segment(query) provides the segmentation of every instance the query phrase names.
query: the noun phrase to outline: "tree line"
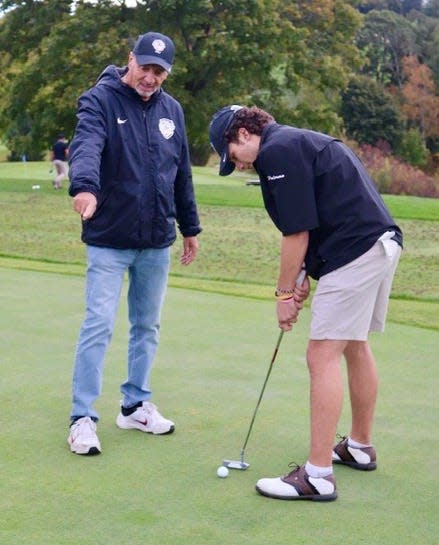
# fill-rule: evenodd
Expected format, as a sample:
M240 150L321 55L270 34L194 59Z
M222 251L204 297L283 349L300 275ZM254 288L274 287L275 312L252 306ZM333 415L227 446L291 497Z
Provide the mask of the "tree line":
M176 63L164 87L181 102L185 110L192 162L198 165L206 164L211 152L207 136L207 126L214 111L228 103L255 104L269 111L281 122L348 137L361 144L371 145L434 172L439 149L439 0L298 0L140 0L135 3L107 0L97 2L60 0L0 2L0 137L10 151L9 160L18 160L24 155L30 160L41 160L59 131L71 138L74 130L77 97L93 84L107 64L125 65L128 53L138 35L155 29L172 37L176 45Z

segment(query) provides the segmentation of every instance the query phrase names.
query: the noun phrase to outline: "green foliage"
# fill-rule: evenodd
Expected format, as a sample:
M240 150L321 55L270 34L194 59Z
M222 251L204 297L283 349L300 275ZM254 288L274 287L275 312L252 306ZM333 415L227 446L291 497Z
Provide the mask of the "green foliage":
M276 87L272 67L285 61L288 51L296 47L300 36L291 21L282 17L278 10L284 2L260 0L246 2L245 12L240 3L235 1L190 3L181 1L161 3L151 10L152 21L168 20L169 32L175 39L177 46L177 60L174 72L166 85L181 101L185 109L192 157L195 164L205 164L211 150L207 137L208 122L215 110L228 103L247 102L250 90L255 89Z
M51 0L43 2L39 1L15 2L0 2L0 8L7 11L2 18L0 26L0 49L3 53L1 58L2 67L8 66L11 60L25 62L31 52L37 50L41 40L48 36L54 26L70 12L72 2L68 0Z
M9 154L8 150L7 149L5 145L0 143L0 162L6 161Z
M403 134L403 126L402 119L394 104L392 98L378 82L365 76L359 76L351 80L346 90L343 94L341 110L347 135L361 143L375 144L380 141L386 141L393 149L397 146Z
M76 101L79 95L94 83L107 64L124 65L136 35L155 28L174 38L177 48L175 67L164 87L181 101L185 110L193 164L205 165L211 152L207 136L208 123L214 111L227 103L255 104L268 110L282 122L339 135L343 133L345 118L341 111L341 97L353 77L361 70L385 85L402 85L401 58L407 54L419 53L420 61L430 66L437 84L439 80L439 27L434 15L435 0L426 4L424 10L410 10L417 2L332 0L247 0L241 3L234 0L140 0L131 8L123 1L104 0L99 2L55 0L0 3L4 12L0 26L0 135L11 151L11 158L16 159L26 154L29 159L40 159L52 143L57 132L62 131L71 137L75 126ZM399 120L395 120L393 133L385 137L395 145L400 129ZM392 93L393 110L398 110L399 95ZM387 133L392 132L392 114L389 107Z
M401 15L407 14L412 10L422 11L424 2L421 0L365 0L367 1L359 0L355 3L357 6L364 14L372 10L387 10L395 12Z
M22 142L17 135L26 136L40 153L47 149L59 129L71 136L75 123L76 98L97 79L98 75L107 64L124 64L133 39L148 29L157 29L172 36L177 46L176 65L165 87L180 100L185 108L192 157L194 164L205 164L211 151L207 136L207 126L213 112L226 103L241 102L256 102L261 106L271 108L285 119L320 130L340 130L341 120L337 113L339 93L346 83L358 61L357 51L352 42L360 20L358 13L342 0L333 0L291 3L285 0L249 0L243 4L234 0L219 1L193 0L142 1L134 8L108 1L95 3L75 2L75 10L70 10L71 2L52 0L43 3L33 2L15 6L5 15L0 34L0 51L8 51L2 62L2 86L0 92L0 129L13 153L21 153ZM9 54L8 46L19 28L23 39ZM31 21L33 25L27 40L22 23ZM27 125L19 122L24 105ZM279 69L282 73L283 85L279 87ZM292 108L291 95L296 97L296 107Z
M353 43L353 38L361 23L361 16L345 2L321 1L297 1L283 17L290 17L300 35L300 40L295 49L291 51L286 64L275 67L281 75L279 89L258 89L252 96L253 100L267 109L283 122L335 134L340 133L342 126L342 120L339 114L340 94L360 64L360 57L357 49Z
M413 128L405 132L399 145L397 151L403 159L412 165L417 166L422 166L427 164L428 156L429 153L421 134L418 129Z
M367 61L363 69L364 73L371 76L385 85L392 83L401 88L404 78L401 60L406 55L414 54L417 50L415 34L412 24L406 18L391 11L383 10L384 11L373 10L365 16L364 25L357 35L357 44L364 51Z
M431 68L436 82L439 82L439 17L430 17L418 12L408 14L407 19L410 21L416 37L416 42L418 49L418 55L421 61Z
M4 93L0 95L0 124L5 133L5 139L12 152L27 153L31 159L40 157L49 147L60 130L71 137L74 129L76 101L81 92L93 84L99 73L111 59L124 59L129 49L127 41L127 24L114 25L114 16L120 14L120 9L107 3L100 3L95 6L85 2L79 2L74 16L69 13L58 13L59 18L55 21L47 20L48 31L42 35L38 47L17 56L23 60L12 61L8 68L9 72L15 74ZM28 148L23 150L20 145L23 140L28 142ZM27 126L23 128L22 117L26 120ZM46 17L46 13L42 12L41 17ZM12 15L21 10L13 10ZM27 105L24 112L22 104ZM38 21L42 26L45 21Z
M39 130L30 106L33 96L40 86L45 74L44 67L40 66L38 70L29 70L36 58L39 45L55 26L70 11L70 2L63 0L54 0L50 2L26 2L18 7L12 2L2 2L2 9L13 8L1 19L0 30L0 86L0 130L11 151L10 160L16 160L24 155L30 160L41 160L45 146L41 145ZM43 110L49 106L45 103Z
M173 34L177 42L178 62L168 86L182 101L187 115L189 139L195 164L204 163L210 151L207 135L207 125L213 112L219 107L229 103L256 103L288 121L294 115L295 121L323 129L325 117L336 118L333 97L343 86L345 80L339 75L345 73L351 63L346 54L354 55L348 46L344 51L338 45L353 36L352 24L346 24L346 10L339 9L339 14L329 10L317 18L305 17L305 10L284 1L247 1L245 13L238 2L201 2L203 9L197 10L199 3L175 2L160 3L159 17L171 22L178 18ZM327 27L332 32L317 32L327 14L331 15ZM325 58L321 54L323 48L323 37L318 41L312 38L317 35L327 36ZM330 57L329 44L333 51L337 43L340 59ZM314 80L310 85L310 74L314 74ZM326 126L340 125L331 121ZM305 9L308 3L299 3ZM319 101L319 110L313 107ZM150 16L156 16L153 9Z

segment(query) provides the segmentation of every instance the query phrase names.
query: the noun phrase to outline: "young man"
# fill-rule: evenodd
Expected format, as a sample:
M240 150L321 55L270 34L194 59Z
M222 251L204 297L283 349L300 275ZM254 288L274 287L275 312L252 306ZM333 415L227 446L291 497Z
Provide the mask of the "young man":
M79 454L100 454L101 448L96 432L97 412L93 406L101 391L104 356L110 340L125 272L129 278L128 301L130 328L128 352L128 377L121 386L122 404L116 423L120 428L133 429L155 434L166 434L174 432L174 423L162 416L151 401L149 377L159 339L160 314L166 290L171 246L176 238L176 220L183 239L182 265L189 265L196 257L198 246L197 235L201 230L195 201L183 111L180 104L161 88L172 68L175 46L169 37L155 32L149 32L139 37L128 59L128 66L121 68L110 66L101 74L96 85L79 98L76 132L70 147L70 189L74 210L82 217L82 239L87 245L87 265L86 314L80 332L74 363L72 421L68 442L72 452Z
M255 168L259 176L265 207L275 225L282 232L279 272L276 293L276 305L279 327L288 332L296 320L303 300L309 294L309 279L300 290L295 285L304 262L308 274L318 282L311 306L312 315L307 360L310 376L310 415L311 441L307 463L282 477L260 479L255 487L259 493L272 498L291 500L298 499L328 501L336 499L337 495L332 463L337 463L361 470L376 469L376 455L372 442L372 428L377 391L377 375L375 361L368 342L369 331L383 331L391 285L402 247L402 233L390 215L364 167L354 153L338 139L319 133L278 124L269 113L255 107L227 106L214 115L210 125L210 142L220 157L220 175L228 175L235 169ZM340 363L343 355L347 364L352 415L350 434L334 446L337 425L342 407L343 382Z

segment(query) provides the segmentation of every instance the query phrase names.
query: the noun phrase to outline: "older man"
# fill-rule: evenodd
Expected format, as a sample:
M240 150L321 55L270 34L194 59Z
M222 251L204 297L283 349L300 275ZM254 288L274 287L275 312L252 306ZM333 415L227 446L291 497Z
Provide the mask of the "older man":
M155 434L166 434L174 432L174 422L163 417L150 399L152 395L149 378L159 339L160 314L166 291L171 246L176 238L176 221L183 238L182 265L188 265L195 259L198 247L197 235L201 231L194 195L184 118L181 105L161 88L173 66L175 46L169 37L155 31L140 36L129 54L127 67L108 66L100 76L95 86L80 96L77 115L78 119L75 134L70 146L70 188L74 209L82 217L82 239L87 245L87 265L86 314L80 332L75 359L73 379L73 398L70 433L68 439L71 451L77 454L100 454L101 446L95 430L99 416L93 405L101 392L104 355L110 340L125 272L129 276L128 307L130 324L127 377L121 386L122 404L116 422L119 427Z

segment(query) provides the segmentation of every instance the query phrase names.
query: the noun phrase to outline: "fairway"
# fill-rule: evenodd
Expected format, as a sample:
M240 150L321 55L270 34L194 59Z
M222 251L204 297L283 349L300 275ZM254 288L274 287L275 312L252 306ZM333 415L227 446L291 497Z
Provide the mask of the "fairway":
M0 330L2 351L1 382L2 415L1 454L0 542L9 545L117 545L123 544L236 545L315 545L395 545L432 544L437 542L437 459L437 409L439 337L437 331L390 323L385 334L371 337L382 378L375 433L379 464L377 472L356 472L344 467L335 467L339 499L329 504L268 500L257 495L253 487L258 478L286 473L289 461L303 462L307 454L308 430L308 377L304 359L310 311L305 309L294 331L284 336L246 452L251 468L244 472L232 471L228 479L217 479L215 470L224 457L237 459L278 335L272 302L175 288L170 288L163 313L160 349L152 376L153 398L164 415L176 421L176 434L159 438L117 428L114 421L118 411L120 383L125 379L126 307L122 299L114 336L106 361L103 393L97 405L102 418L98 429L104 454L90 458L71 455L66 441L70 399L70 385L73 353L83 310L83 277L0 268ZM348 402L347 398L339 432L348 432Z
M279 234L262 208L262 201L259 187L244 185L249 174L239 173L222 180L217 174L217 168L195 167L194 180L203 231L200 236L200 251L196 261L188 268L180 267L181 239L172 248L171 286L218 293L249 296L260 299L271 299L279 251ZM48 163L0 163L0 208L2 212L2 228L0 232L0 267L72 274L83 274L85 250L80 238L80 226L77 215L73 213L71 200L64 190L54 193L48 172ZM439 237L438 233L439 199L425 199L395 195L384 195L385 200L404 232L404 249L393 285L389 317L392 321L439 330ZM31 188L35 183L41 187L37 192Z

